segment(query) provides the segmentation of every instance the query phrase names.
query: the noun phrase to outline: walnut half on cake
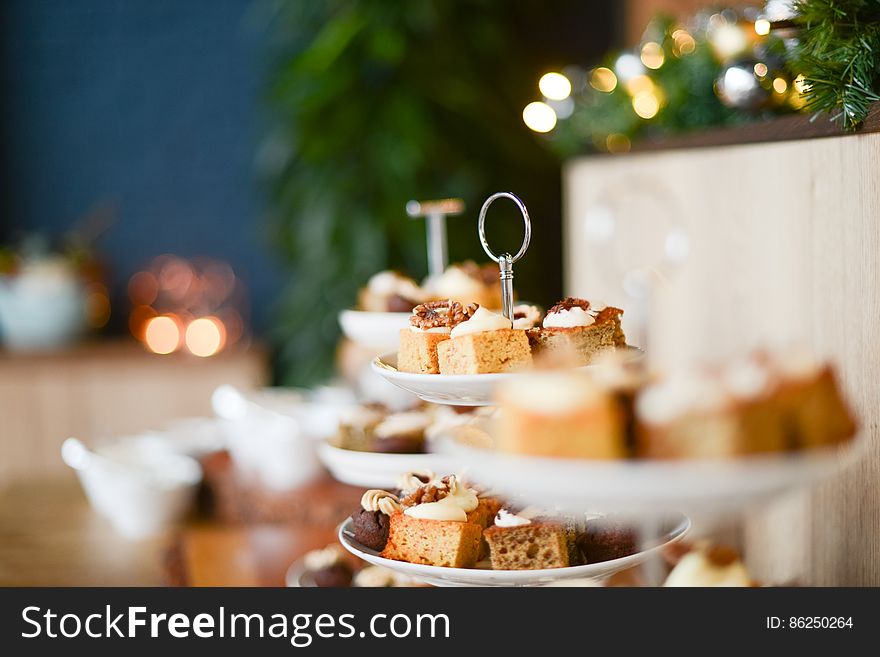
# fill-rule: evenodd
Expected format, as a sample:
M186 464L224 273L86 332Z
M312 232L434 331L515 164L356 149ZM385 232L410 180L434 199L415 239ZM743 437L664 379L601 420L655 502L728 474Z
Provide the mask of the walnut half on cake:
M621 327L620 316L624 313L621 309L608 306L594 307L586 300L572 297L568 297L549 309L543 321L543 325L529 330L528 336L534 356L563 361L570 366L581 366L590 364L596 355L604 350L626 347L626 339Z
M497 373L521 370L530 366L532 362L531 352L525 330L513 329L511 320L499 314L489 311L479 306L469 319L456 325L451 331L450 339L439 344L437 348L440 373L449 375Z
M438 359L438 344L450 339L451 330L460 323L466 321L476 309L475 305L463 306L459 303L451 300L429 302L416 306L410 319L410 327L401 330L397 367L400 372L424 374L440 374Z

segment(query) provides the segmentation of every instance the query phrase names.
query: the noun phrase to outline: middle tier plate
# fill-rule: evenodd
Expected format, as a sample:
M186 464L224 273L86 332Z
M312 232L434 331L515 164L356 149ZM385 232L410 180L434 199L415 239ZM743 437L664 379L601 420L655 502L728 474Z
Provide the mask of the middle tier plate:
M518 372L504 373L459 375L437 374L419 374L402 372L397 369L397 353L393 352L377 356L372 362L372 369L389 382L416 395L424 401L440 404L460 406L494 406L492 396L495 386L505 380L522 375ZM632 360L643 358L644 353L637 348L629 347ZM589 370L593 365L575 368L581 370Z

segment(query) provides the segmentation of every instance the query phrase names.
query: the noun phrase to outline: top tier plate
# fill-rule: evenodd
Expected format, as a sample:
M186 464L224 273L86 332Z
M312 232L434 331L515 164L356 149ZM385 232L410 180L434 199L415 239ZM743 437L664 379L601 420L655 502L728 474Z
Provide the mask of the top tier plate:
M460 406L494 406L492 395L495 386L504 380L523 375L519 373L505 373L464 375L420 374L402 372L397 369L397 353L393 352L376 357L372 363L373 370L391 383L418 396L424 401L440 404ZM631 347L632 359L640 359L644 355L642 351ZM588 365L576 369L589 370L592 366Z

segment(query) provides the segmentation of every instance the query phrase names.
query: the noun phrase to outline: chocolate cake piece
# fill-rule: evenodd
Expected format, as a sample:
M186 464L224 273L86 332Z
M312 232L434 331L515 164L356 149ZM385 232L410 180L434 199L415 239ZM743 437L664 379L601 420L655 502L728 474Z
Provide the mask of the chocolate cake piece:
M625 557L638 552L638 537L633 528L619 521L602 519L587 521L583 532L576 539L576 543L587 564L597 563Z
M360 507L352 516L355 540L367 547L377 551L382 551L385 547L388 540L390 523L389 516L379 511L368 511Z
M338 562L329 566L316 570L311 573L314 581L317 587L340 588L351 587L354 574L353 570L349 564L344 562Z

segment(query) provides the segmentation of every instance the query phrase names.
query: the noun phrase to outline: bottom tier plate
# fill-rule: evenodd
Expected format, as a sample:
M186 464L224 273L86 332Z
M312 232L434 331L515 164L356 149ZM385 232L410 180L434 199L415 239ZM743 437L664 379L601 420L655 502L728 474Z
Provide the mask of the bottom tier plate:
M446 587L478 586L491 587L540 586L564 580L581 579L601 580L615 573L640 564L662 548L681 539L690 527L690 521L685 515L670 515L661 535L651 543L651 547L626 557L593 564L552 569L534 570L494 570L483 568L464 569L425 565L393 560L381 557L376 551L366 547L355 540L350 518L340 526L338 537L343 547L356 556L372 564L382 566L420 581L437 586Z

